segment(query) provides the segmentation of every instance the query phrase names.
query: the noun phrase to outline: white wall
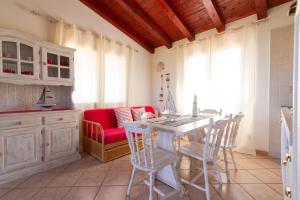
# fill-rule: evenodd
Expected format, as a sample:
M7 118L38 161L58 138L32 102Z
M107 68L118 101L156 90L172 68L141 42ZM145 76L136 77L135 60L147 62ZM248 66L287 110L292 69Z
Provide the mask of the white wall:
M259 23L258 24L257 59L257 63L259 71L257 75L258 80L256 89L257 95L257 107L255 119L255 125L257 128L255 133L256 143L256 149L267 151L269 150L269 91L270 69L270 33L272 29L288 25L293 23L293 18L287 16L288 9L291 3L289 2L268 11L268 19ZM156 49L155 53L152 57L152 104L159 108L160 106L158 98L160 87L160 73L156 71L157 63L161 61L164 62L166 68L165 72L171 72L172 91L174 96L176 96L176 92L175 88L176 82L176 46L187 43L189 42L185 39L173 44L173 48L169 49L162 47ZM255 15L239 20L230 24L226 25L226 29L236 28L256 21L256 16ZM196 40L216 34L216 30L209 30L209 31L196 35Z
M269 95L270 93L269 116L269 130L270 134L269 141L269 154L273 157L280 158L281 154L281 125L280 121L281 117L281 106L292 106L292 102L293 68L293 43L294 29L292 25L286 26L274 29L271 32L270 73L270 88Z
M130 105L138 105L149 104L151 101L151 77L148 76L151 72L151 54L145 50L131 39L87 7L78 0L0 0L0 27L13 29L32 34L37 37L44 40L51 41L53 36L53 24L49 23L46 19L33 15L29 11L34 10L45 15L48 15L56 19L62 19L67 23L74 24L83 29L89 30L95 33L104 35L121 42L129 45L138 50L138 52L134 52L134 59L130 76L133 77L130 81L129 102Z

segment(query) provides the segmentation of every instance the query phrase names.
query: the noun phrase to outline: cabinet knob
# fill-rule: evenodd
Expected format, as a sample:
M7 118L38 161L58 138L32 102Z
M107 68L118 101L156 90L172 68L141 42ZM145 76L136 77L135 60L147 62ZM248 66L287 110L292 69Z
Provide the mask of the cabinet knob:
M285 196L287 196L289 198L293 197L292 196L292 192L290 187L286 187L285 192Z
M49 145L49 143L46 143L45 146L48 147Z
M16 125L22 125L22 121L18 121L17 123L16 121Z
M62 121L63 120L62 116L61 118L58 118L58 121Z

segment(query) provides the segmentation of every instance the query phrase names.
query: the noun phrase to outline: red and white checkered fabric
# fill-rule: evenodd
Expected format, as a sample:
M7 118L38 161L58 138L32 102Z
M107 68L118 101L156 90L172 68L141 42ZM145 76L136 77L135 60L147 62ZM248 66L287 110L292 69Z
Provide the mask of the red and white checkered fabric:
M133 122L133 120L131 110L130 108L118 108L114 109L117 121L118 128L119 127L123 127L123 123L126 122Z
M131 108L133 119L135 121L137 121L141 119L141 116L144 112L145 114L145 107L142 107L138 108Z

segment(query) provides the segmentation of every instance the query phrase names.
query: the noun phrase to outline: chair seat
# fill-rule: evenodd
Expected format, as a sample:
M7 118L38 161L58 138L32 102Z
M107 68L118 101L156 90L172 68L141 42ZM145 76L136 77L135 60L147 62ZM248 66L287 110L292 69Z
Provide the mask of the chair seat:
M160 169L177 161L177 157L176 154L160 148L154 148L153 151L153 162L154 164L153 169L151 166L150 159L146 159L147 161L147 169L152 170L156 170ZM141 166L145 166L144 152L144 148L141 153ZM132 163L135 167L139 168L140 165L136 165L133 161ZM149 157L149 155L145 155L148 157ZM145 169L144 167L143 169Z
M205 145L201 143L191 142L188 144L184 145L180 147L179 152L184 155L192 157L199 160L205 160L203 156L204 146Z

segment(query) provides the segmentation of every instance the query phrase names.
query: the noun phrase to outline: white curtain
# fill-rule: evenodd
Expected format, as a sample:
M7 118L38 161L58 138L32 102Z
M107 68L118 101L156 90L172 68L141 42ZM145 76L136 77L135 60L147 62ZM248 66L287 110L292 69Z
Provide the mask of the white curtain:
M238 137L236 142L238 146L237 150L246 153L255 154L255 149L254 134L255 128L253 122L254 111L255 107L256 67L256 25L251 25L241 29L228 32L177 48L177 97L178 109L184 113L192 113L192 107L193 97L196 93L198 97L198 107L202 109L209 108L217 109L222 108L224 114L243 112L245 116L241 124Z
M128 72L131 64L132 50L130 47L105 37L95 35L91 32L82 30L73 25L66 25L63 21L59 21L56 25L54 37L54 42L58 44L76 49L74 61L75 80L75 84L73 96L73 101L77 109L83 109L99 107L118 107L127 105Z

